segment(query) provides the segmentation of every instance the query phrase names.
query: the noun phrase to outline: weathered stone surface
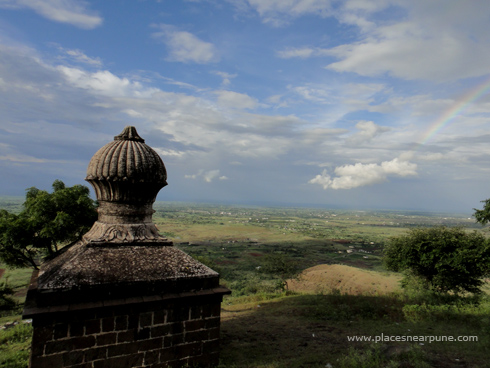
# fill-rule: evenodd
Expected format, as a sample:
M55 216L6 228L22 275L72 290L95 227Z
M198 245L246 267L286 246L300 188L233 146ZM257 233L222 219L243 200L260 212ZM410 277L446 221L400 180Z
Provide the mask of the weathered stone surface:
M102 247L88 247L81 242L72 247L71 252L66 252L55 259L43 268L38 279L38 290L51 289L63 289L86 285L125 283L143 281L152 281L170 278L215 277L219 274L195 260L184 252L174 247L163 247L130 245L117 247L106 246Z
M103 223L103 222L96 221L91 229L83 237L84 241L88 243L92 243L100 245L110 242L125 243L152 242L156 242L160 245L173 245L158 233L158 230L154 224L144 224L140 223L130 224Z
M88 167L86 180L90 182L91 184L101 182L100 189L100 193L96 191L97 197L101 200L108 200L112 201L127 200L135 200L139 201L149 199L151 200L151 195L157 193L139 193L123 192L115 190L106 186L105 182L139 183L154 184L161 187L156 191L167 185L167 173L163 162L160 157L152 148L145 144L143 139L139 136L134 127L127 126L120 135L114 137L114 141L107 144L100 149L92 158Z
M55 314L47 314L35 319L35 339L39 347L31 360L31 368L48 367L53 368L57 367L78 368L81 363L91 368L100 364L108 367L141 367L141 356L144 355L144 367L155 367L166 366L167 361L174 361L180 366L193 365L198 362L204 367L214 366L218 363L219 341L219 317L213 316L212 311L219 308L221 296L211 295L153 303L148 307L144 305L121 305L111 309L111 313L107 315L107 308L98 308L91 310L81 310L71 315ZM210 329L206 327L210 323L215 327ZM199 314L192 313L199 309Z
M182 251L174 247L136 244L119 246L108 244L101 246L88 246L82 241L73 246L67 251L43 266L37 279L37 298L39 306L61 304L69 302L76 302L126 297L130 295L135 296L145 296L199 290L218 287L219 281L219 274L194 259Z
M163 162L159 156L152 148L145 144L143 139L139 136L134 127L127 126L121 134L114 137L114 141L107 144L98 151L92 158L88 166L86 179L93 187L99 202L98 219L90 231L84 235L83 240L88 243L93 242L101 244L107 242L127 243L144 241L151 242L159 242L163 245L172 245L166 239L158 234L158 230L152 221L153 210L152 206L160 189L167 185L167 173Z

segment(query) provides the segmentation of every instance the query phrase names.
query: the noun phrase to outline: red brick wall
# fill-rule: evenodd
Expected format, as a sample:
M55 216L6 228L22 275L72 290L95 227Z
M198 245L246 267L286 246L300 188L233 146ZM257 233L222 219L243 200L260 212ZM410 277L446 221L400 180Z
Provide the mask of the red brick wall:
M148 303L138 305L107 307L94 309L48 314L33 319L34 330L30 368L102 368L150 367L154 368L167 367L197 366L208 367L218 364L221 295L219 298L208 297L162 304Z

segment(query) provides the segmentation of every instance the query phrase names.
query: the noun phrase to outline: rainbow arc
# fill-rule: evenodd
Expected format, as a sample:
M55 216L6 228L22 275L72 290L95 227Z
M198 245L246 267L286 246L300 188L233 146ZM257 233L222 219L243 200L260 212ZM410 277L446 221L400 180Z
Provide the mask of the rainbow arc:
M458 116L471 105L471 104L490 91L490 78L484 82L480 84L462 96L446 111L435 121L430 126L424 134L420 142L415 145L414 150L415 151L429 142Z

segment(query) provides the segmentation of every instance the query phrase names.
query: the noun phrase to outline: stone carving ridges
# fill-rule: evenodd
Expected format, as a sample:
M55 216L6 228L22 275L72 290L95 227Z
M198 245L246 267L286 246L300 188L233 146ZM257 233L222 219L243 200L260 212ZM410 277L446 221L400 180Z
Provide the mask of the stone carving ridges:
M157 229L154 224L128 224L118 225L101 223L97 221L91 229L91 230L84 235L84 239L97 243L102 242L128 243L137 242L159 242L167 240L159 235Z
M112 242L119 243L150 242L161 242L171 244L163 237L159 236L157 228L152 222L153 211L152 206L160 189L167 185L167 173L163 162L157 152L144 143L134 127L128 126L110 142L97 151L90 161L87 171L86 179L94 188L99 204L99 213L98 220L87 234L83 238L86 243L94 243L99 244Z

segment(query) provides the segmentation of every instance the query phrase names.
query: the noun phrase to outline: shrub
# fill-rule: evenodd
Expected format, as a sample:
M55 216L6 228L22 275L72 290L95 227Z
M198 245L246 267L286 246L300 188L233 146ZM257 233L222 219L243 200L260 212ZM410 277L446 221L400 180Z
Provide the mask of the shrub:
M12 299L12 296L14 292L13 288L8 285L7 281L3 281L5 282L0 282L0 311L12 310L13 309L17 306L16 302Z
M461 227L450 228L442 226L433 228L417 228L409 230L408 234L393 238L385 249L384 262L388 269L394 271L407 271L407 276L417 278L425 288L438 292L470 293L481 293L480 287L484 284L482 279L490 273L490 245L483 235L476 232L468 233Z

